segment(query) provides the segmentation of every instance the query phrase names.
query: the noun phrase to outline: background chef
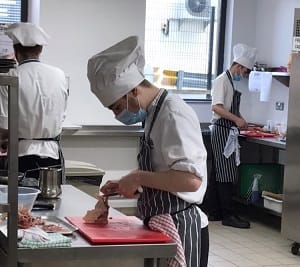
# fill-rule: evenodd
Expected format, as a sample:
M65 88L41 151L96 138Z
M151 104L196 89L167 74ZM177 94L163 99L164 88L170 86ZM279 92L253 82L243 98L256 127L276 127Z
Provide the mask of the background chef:
M224 149L230 134L235 134L236 127L245 129L249 126L246 121L240 113L240 101L241 93L235 89L233 81L239 81L249 73L253 67L256 59L256 49L244 44L236 44L233 49L233 54L234 58L230 68L217 77L213 83L212 94L213 127L211 133L211 139L214 167L215 165L216 182L214 187L210 185L208 192L208 199L217 201L210 204L210 208L215 211L217 206L221 209L221 214L215 214L211 210L209 220L222 220L223 225L241 228L250 228L250 223L236 214L232 198L234 191L234 186L237 181L237 174L238 166L236 155L239 148L227 158L224 154L226 154ZM238 145L237 141L235 144Z
M23 172L45 166L62 165L63 159L59 143L59 139L62 129L62 123L65 117L68 95L66 78L64 72L59 68L40 62L39 58L42 51L43 46L46 45L49 37L42 28L30 23L16 23L9 26L6 33L13 41L14 54L18 62L17 68L11 70L13 75L17 75L19 79L19 171ZM8 113L8 93L6 87L0 87L0 125L2 141L3 143L7 137ZM38 177L38 171L27 173L31 177Z

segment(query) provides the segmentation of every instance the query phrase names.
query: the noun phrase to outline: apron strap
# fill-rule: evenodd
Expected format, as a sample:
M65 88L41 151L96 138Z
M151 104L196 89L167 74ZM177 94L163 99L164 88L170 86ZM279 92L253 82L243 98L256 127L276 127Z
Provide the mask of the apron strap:
M165 89L160 97L154 113L150 126L148 134L149 137L151 132L151 131L153 127L155 121L160 110L162 104L168 93Z
M61 136L60 134L55 137L53 138L21 138L17 139L20 141L25 140L32 140L47 141L54 141L59 142L61 140Z
M226 73L229 80L232 86L233 91L235 91L234 85L232 79L232 77L228 69L226 72Z

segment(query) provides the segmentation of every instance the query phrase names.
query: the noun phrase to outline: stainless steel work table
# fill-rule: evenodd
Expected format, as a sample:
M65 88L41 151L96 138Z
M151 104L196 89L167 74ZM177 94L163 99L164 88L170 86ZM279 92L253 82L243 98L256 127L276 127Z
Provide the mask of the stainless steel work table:
M78 233L74 232L72 246L67 248L20 249L18 249L18 266L26 267L29 266L40 266L47 267L53 266L58 267L62 266L66 267L83 266L87 266L91 267L96 266L120 266L124 267L143 266L164 266L165 258L174 256L176 252L176 243L170 243L141 244L115 245L92 245ZM92 208L96 204L96 199L70 185L63 185L60 199L50 201L56 205L54 211L44 211L34 212L34 215L47 215L56 216L60 218L67 216L83 216L87 210ZM110 215L123 215L114 209L110 208Z
M239 138L241 142L239 143L242 147L241 154L242 162L248 163L249 156L245 158L245 154L251 154L255 155L255 147L259 151L256 159L260 163L264 163L269 162L278 163L285 166L286 143L282 141L277 137L266 137L262 138L256 137L252 137L240 136ZM253 146L256 144L258 146ZM246 143L246 148L245 146Z
M285 150L286 146L286 143L282 141L275 137L266 137L262 138L256 137L250 137L240 136L240 138L242 138L249 142L255 143L272 147L280 149Z

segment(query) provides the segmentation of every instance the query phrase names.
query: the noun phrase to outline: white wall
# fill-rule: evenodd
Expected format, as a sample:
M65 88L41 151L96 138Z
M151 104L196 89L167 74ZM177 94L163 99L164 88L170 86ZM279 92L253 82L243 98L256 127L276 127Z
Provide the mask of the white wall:
M69 104L67 114L67 119L77 124L85 124L108 125L119 124L114 118L111 112L104 108L96 98L90 91L86 68L88 59L95 54L126 37L130 35L139 35L142 41L144 40L145 18L145 0L80 0L42 0L40 3L40 24L51 37L49 44L44 50L42 56L43 61L57 66L63 69L70 78L70 93Z
M42 60L61 67L70 78L70 98L68 110L68 119L77 124L93 124L108 125L119 124L113 117L110 111L104 109L100 103L89 90L89 85L86 75L86 66L88 58L121 39L131 34L136 34L144 38L146 0L88 0L84 1L76 0L42 0L40 4L40 24L52 37L48 46L44 48ZM258 61L273 66L285 65L291 48L294 8L300 7L299 0L228 0L224 69L228 67L232 60L232 46L238 42L243 42L258 48ZM241 110L246 119L251 122L264 123L267 119L278 120L285 120L287 115L286 108L283 112L274 110L275 101L283 101L288 108L288 89L274 79L271 100L267 103L259 102L257 94L248 92L246 83L240 83L239 88L243 93ZM196 111L201 122L209 121L211 116L210 105L192 103L191 105Z
M131 170L138 168L137 159L139 138L135 136L77 136L63 135L62 142L64 156L66 160L70 160L81 161L91 163L104 170L106 174L103 179L103 183L109 179L118 179L129 172Z

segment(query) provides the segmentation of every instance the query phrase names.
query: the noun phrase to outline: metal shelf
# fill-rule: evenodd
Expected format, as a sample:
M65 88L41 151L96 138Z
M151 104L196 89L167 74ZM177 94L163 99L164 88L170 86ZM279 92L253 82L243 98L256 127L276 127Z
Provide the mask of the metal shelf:
M19 84L17 76L11 76L6 73L4 74L0 74L0 86L6 86L8 89L8 203L0 204L1 210L5 210L8 212L7 229L7 237L3 236L2 231L0 234L0 259L2 266L13 267L17 267L18 258L17 255L17 232L18 210L18 193L17 195L18 187L18 129L18 109L19 106L18 101L18 90Z
M277 80L286 86L289 87L290 73L286 72L272 72L272 76Z

